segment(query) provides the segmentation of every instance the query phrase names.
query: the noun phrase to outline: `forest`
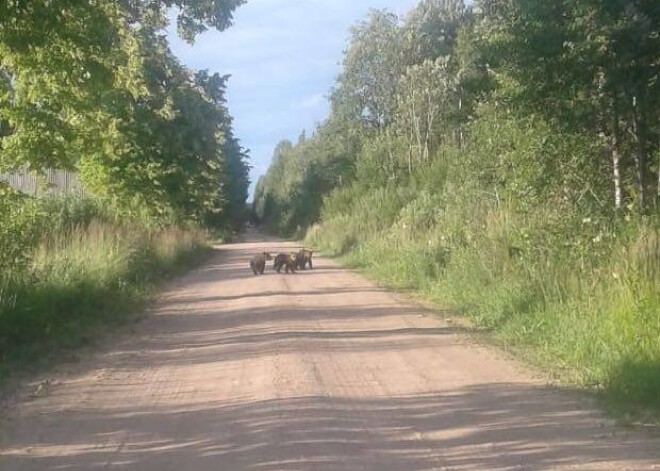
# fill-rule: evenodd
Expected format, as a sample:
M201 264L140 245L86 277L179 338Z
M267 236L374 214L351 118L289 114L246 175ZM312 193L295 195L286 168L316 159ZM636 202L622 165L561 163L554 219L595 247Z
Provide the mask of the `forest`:
M304 243L365 271L380 282L413 292L461 314L494 342L509 348L564 383L599 392L609 405L635 413L660 412L660 31L660 3L655 0L473 0L423 0L402 17L386 10L373 10L350 30L339 76L328 94L331 115L309 135L302 133L296 142L282 141L275 147L271 167L257 183L253 210L258 223L272 232L304 239Z
M234 132L226 100L227 76L185 68L170 51L166 36L167 21L176 21L179 37L191 43L207 29L224 30L231 25L233 11L243 2L239 0L112 0L10 0L0 2L0 173L25 172L38 176L53 168L73 172L82 183L83 195L35 199L0 181L0 380L12 362L44 357L60 348L86 344L97 332L125 317L150 291L154 281L182 269L203 251L211 234L218 236L239 228L246 217L249 159Z

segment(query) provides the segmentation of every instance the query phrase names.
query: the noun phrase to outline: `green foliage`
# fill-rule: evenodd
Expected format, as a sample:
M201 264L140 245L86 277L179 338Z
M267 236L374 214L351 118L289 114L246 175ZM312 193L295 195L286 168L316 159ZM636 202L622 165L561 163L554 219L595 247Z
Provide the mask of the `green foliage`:
M0 253L18 255L11 259L6 255L0 261L0 363L9 368L16 361L35 360L63 347L74 347L90 341L100 329L120 322L128 316L149 291L155 282L187 265L205 246L206 235L196 230L150 228L135 220L127 224L119 222L96 202L82 200L40 201L23 198L12 205L11 233L6 237L7 226L3 224L0 240ZM0 371L1 377L9 371Z
M362 184L331 194L324 205L320 224L309 229L305 243L330 253L344 256L349 264L365 268L369 273L392 286L415 290L443 305L451 305L503 344L525 348L526 356L560 379L601 390L614 403L624 404L627 411L648 407L658 409L656 366L660 353L660 322L657 313L660 308L660 251L657 222L645 219L616 223L604 215L597 217L598 204L583 199L585 207L554 202L550 197L520 190L520 185L508 171L507 179L494 184L491 177L469 183L462 179L476 171L464 164L481 149L490 156L494 139L472 140L462 149L442 154L446 161L432 172L416 175L407 186L365 190ZM524 146L514 138L522 128L501 122L496 149L501 153L505 142L516 144L507 160L517 161L535 146L533 139ZM545 128L541 124L524 133L528 136ZM529 173L520 172L518 177L525 182ZM564 148L558 146L555 151L563 157Z
M145 295L154 281L176 270L202 247L206 235L194 228L204 225L218 232L240 227L245 218L249 168L246 153L234 135L225 97L227 76L186 70L171 53L164 34L169 9L176 6L179 35L190 42L209 26L221 30L230 25L234 9L244 2L240 0L167 0L145 1L12 0L0 2L0 172L20 170L38 173L50 168L75 170L91 198L36 200L17 193L0 183L0 363L37 357L59 347L83 344L99 329L122 319Z
M303 135L295 146L289 141L281 141L275 150L271 167L267 175L258 181L255 189L254 210L256 218L272 230L287 234L294 234L299 228L309 226L318 219L323 195L347 181L354 170L347 161L347 148L351 148L352 144L326 132L320 132L308 139Z
M600 138L603 149L611 154L615 193L614 204L618 209L637 198L639 212L644 212L657 205L658 179L653 178L653 154L660 140L658 101L660 94L660 78L656 65L660 57L660 10L654 2L644 0L632 1L595 2L590 0L545 2L541 0L514 0L498 1L484 0L478 3L484 14L476 32L486 61L495 68L502 92L512 101L514 110L524 113L535 112L545 114L547 118L570 129L580 129L594 138Z
M337 85L333 91L331 98L334 110L346 118L373 129L379 129L391 122L396 101L396 80L405 65L399 46L398 36L399 32L398 25L399 20L397 16L384 10L372 10L366 20L354 26L351 30L350 46L346 52L342 72L337 81Z
M596 387L628 409L651 407L658 412L658 365L660 361L660 260L658 210L660 206L660 131L657 101L660 10L650 1L612 1L479 0L467 7L459 1L424 0L402 19L383 11L373 12L352 30L341 73L331 95L331 115L310 140L287 146L258 186L257 215L273 229L291 233L293 228L309 226L305 243L340 256L393 286L410 288L460 311L503 344L523 347L526 356L566 381ZM311 169L321 174L331 160L325 153L329 147L350 171L326 187L309 185ZM315 219L303 218L302 204L322 204ZM325 143L350 139L351 145L336 150Z
M27 3L11 1L0 6L0 169L9 170L21 167L36 172L49 168L78 169L85 188L128 217L150 217L155 220L240 225L248 184L246 154L234 136L224 96L227 77L188 70L182 67L170 51L163 32L168 7L179 7L178 22L180 34L189 41L208 27L223 29L230 25L233 10L243 2L223 0L200 2L187 0L146 2L91 2L35 0Z
M14 191L4 184L0 183L0 221L4 221L0 225L0 271L7 273L15 267L19 269L24 268L29 259L28 255L30 251L39 241L45 226L48 222L43 211L29 198Z

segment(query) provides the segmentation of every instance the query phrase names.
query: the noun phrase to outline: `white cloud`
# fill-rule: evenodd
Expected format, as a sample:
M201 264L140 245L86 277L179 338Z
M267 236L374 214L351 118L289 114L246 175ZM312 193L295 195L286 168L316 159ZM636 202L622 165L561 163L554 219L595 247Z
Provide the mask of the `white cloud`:
M315 109L320 107L324 105L326 101L325 94L323 93L317 93L306 98L301 101L295 102L292 107L295 109Z

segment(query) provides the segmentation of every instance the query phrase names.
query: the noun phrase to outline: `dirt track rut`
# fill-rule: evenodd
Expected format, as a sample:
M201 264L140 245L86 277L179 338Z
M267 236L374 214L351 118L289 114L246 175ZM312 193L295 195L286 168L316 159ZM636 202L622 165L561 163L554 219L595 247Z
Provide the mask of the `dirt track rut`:
M0 467L1 471L120 469L149 471L330 470L418 471L427 470L625 470L660 470L660 439L642 431L618 428L598 412L589 398L550 389L490 349L477 346L466 335L439 318L326 259L315 259L315 269L294 275L276 275L269 265L263 277L254 277L248 267L249 256L263 248L283 249L292 245L251 236L250 241L219 247L207 264L172 284L133 332L85 360L55 373L48 393L34 399L24 394L3 420L0 431Z

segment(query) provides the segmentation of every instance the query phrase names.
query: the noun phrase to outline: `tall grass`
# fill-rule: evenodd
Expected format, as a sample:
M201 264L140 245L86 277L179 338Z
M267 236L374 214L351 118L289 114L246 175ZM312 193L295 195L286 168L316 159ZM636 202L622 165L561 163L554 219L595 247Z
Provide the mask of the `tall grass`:
M424 228L411 225L408 206L403 207L394 222L386 228L365 227L362 213L354 207L351 211L331 217L308 232L306 243L343 258L350 265L364 268L377 279L393 287L412 289L469 317L477 328L487 330L498 343L522 348L521 355L563 381L602 391L612 404L618 404L629 410L653 409L660 413L660 238L657 228L646 222L640 222L620 233L602 259L587 261L574 258L570 246L545 247L530 253L519 252L503 241L504 234L494 228L493 217L516 224L505 210L497 214L490 213L480 233L449 234L446 226L435 224ZM510 230L512 226L502 223L500 230Z
M39 229L31 229L26 232L39 232L35 244L25 244L23 261L5 267L0 274L0 359L4 369L0 369L0 379L11 366L43 357L63 348L82 345L94 338L99 331L124 321L146 297L155 282L180 270L191 263L204 249L206 238L200 230L174 228L148 228L137 223L123 224L102 215L92 208L93 203L75 203L57 204L49 201L41 211L52 216L51 223ZM45 219L35 218L31 221L36 225ZM20 232L14 232L15 237L20 237Z
M434 168L425 169L398 188L367 188L359 186L339 190L328 198L322 212L322 222L308 230L306 244L342 257L347 264L364 268L372 276L391 286L411 289L466 316L499 344L517 347L520 355L567 383L597 390L612 403L634 412L651 411L660 414L660 228L657 216L612 217L599 211L596 199L576 204L565 195L566 182L541 182L536 187L524 186L527 179L515 180L521 172L544 175L544 171L529 166L544 165L544 160L520 157L551 144L538 145L548 132L520 131L514 126L497 136L514 143L509 148L495 140L491 132L481 141L476 128L473 146L460 150L444 149ZM513 168L516 173L483 177L483 163L492 154L511 163L492 168ZM556 147L566 161L571 156L564 147ZM483 184L501 178L507 185ZM570 182L572 190L580 182ZM470 166L471 159L481 166Z

